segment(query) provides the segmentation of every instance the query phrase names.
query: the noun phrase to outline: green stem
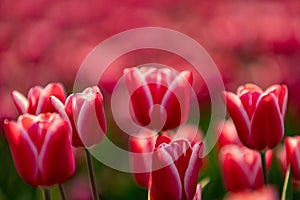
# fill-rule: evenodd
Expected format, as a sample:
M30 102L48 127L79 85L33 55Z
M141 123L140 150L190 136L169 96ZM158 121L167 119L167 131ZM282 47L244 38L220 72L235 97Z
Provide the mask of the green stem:
M281 200L286 200L293 199L292 195L291 186L292 183L291 178L291 171L290 166L288 166L285 176L284 184L283 187L282 191Z
M50 196L50 190L46 188L43 188L43 190L44 200L50 200L51 199Z
M262 167L264 180L264 184L267 185L268 183L268 172L266 164L265 153L266 152L260 152Z
M59 186L59 190L61 197L62 200L66 200L66 195L62 184L59 184L58 188Z
M94 172L93 167L91 156L88 150L86 149L85 149L87 165L88 167L88 171L90 180L91 188L92 186L93 198L95 200L99 200L99 197L96 186L96 181Z

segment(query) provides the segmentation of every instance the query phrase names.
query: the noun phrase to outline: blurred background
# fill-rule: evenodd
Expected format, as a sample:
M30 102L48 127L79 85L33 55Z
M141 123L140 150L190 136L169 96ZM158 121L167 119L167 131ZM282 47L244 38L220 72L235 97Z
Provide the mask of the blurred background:
M227 90L234 91L239 85L249 82L255 83L265 88L274 83L282 83L287 84L289 91L289 102L286 122L286 135L300 133L300 21L300 1L213 1L200 1L193 0L184 2L180 0L131 0L115 1L93 0L0 0L0 116L1 120L0 145L0 200L13 199L41 199L40 191L27 185L16 173L3 131L2 125L5 118L16 119L18 115L12 103L10 95L12 90L17 90L26 95L31 86L39 85L44 86L50 82L60 82L64 84L67 90L67 95L71 93L77 71L82 61L93 48L102 41L118 33L129 29L148 26L154 26L167 28L182 32L199 42L207 51L213 59L218 67ZM185 60L171 53L150 49L145 49L131 52L120 57L111 64L99 81L99 85L105 97L108 122L108 136L119 146L126 149L128 144L127 137L118 130L109 112L110 96L115 83L120 77L124 68L152 62L165 64L180 70L193 68ZM147 190L137 187L130 174L119 172L94 161L100 191L105 199L147 199ZM81 200L91 199L88 180L86 176L85 158L81 151L77 151L77 172L65 185L69 199ZM204 195L204 199L222 199L225 193L218 168L216 155L213 151L209 158L208 167L201 173L200 177L210 177L211 181ZM198 77L193 86L197 93L201 112L201 121L199 126L205 131L209 122L209 95L200 75L195 75ZM55 187L52 191L54 198L59 199L58 191ZM280 186L281 182L281 177L274 181Z

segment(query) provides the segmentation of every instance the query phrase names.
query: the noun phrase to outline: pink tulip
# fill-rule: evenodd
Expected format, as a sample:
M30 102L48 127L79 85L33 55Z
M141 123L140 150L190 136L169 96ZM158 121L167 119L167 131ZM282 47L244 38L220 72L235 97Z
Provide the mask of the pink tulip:
M146 126L151 129L158 130L163 130L174 129L187 120L189 110L190 92L192 81L192 73L189 71L184 71L179 74L168 68L140 67L142 68L132 68L124 70L126 84L129 92L131 103L130 109L134 119L142 126Z
M263 150L269 148L274 148L283 139L284 131L284 124L283 122L285 117L287 102L287 87L284 85L274 85L270 87L264 92L258 86L251 84L247 84L244 86L240 86L237 91L237 95L230 92L225 92L224 94L228 111L236 127L240 139L244 145L252 149L259 150Z
M297 180L300 180L300 136L294 136L292 137L288 137L285 139L286 157L287 164L291 166L292 174L293 178Z
M51 100L53 104L57 110L65 119L69 121L72 126L72 142L73 146L78 147L90 147L99 143L103 138L106 132L106 122L104 110L103 105L103 98L98 86L86 88L82 93L78 93L72 94L66 99L65 105L56 98L52 96Z
M197 188L198 174L201 162L200 155L202 151L203 143L199 142L192 147L188 140L181 140L171 141L171 139L165 136L159 136L156 142L156 148L153 154L152 167L152 171L150 176L149 185L149 195L151 200L169 199L176 200L191 200L196 196L200 194L196 192Z
M69 177L73 175L75 168L74 156L72 150L70 136L70 131L68 123L64 120L56 113L44 113L36 116L28 114L26 114L19 116L18 121L5 121L4 125L6 136L8 141L15 165L20 176L29 184L33 186L51 186L55 184L59 184L65 182Z
M270 186L269 186L253 191L244 191L236 193L229 194L229 195L225 197L225 200L242 200L240 199L247 200L279 200L279 197L277 192L276 189Z
M50 83L45 88L39 87L41 86L36 86L30 89L28 93L28 98L27 98L17 91L13 91L12 94L12 98L15 105L19 113L22 114L28 113L30 114L37 115L41 113L51 112L55 112L56 111L52 104L51 105L50 96L54 96L58 98L60 101L64 102L65 100L65 91L63 85L59 83Z
M249 149L245 147L240 147L236 145L226 145L220 150L219 157L223 179L225 186L227 190L235 192L250 189L257 189L263 186L264 183L262 169L260 154L253 150Z

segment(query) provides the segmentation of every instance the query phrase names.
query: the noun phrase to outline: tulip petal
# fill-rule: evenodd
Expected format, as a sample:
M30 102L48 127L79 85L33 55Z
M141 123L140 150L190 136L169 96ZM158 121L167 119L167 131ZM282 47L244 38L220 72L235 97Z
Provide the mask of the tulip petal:
M50 186L55 184L59 184L63 182L67 179L74 173L75 169L74 157L71 146L70 137L70 132L67 122L60 119L56 119L50 126L47 131L43 146L40 154L38 164L39 162L39 169L41 174L43 185Z
M226 103L226 106L231 117L235 125L240 139L244 145L251 148L253 146L250 142L250 121L241 101L238 97L238 96L233 93L229 92L223 92Z
M13 91L11 95L14 103L17 109L20 114L24 114L27 113L28 107L28 101L24 95L17 91Z
M184 178L184 188L187 199L191 199L195 196L196 186L197 186L199 169L201 164L200 154L202 150L203 146L203 143L196 143L193 148L192 155L190 156L190 160L187 167Z
M284 119L286 113L287 103L288 94L288 90L286 86L287 85L274 85L270 87L264 92L267 93L271 93L276 94L274 95L278 98L278 102L280 109L281 113Z
M20 123L19 125L14 122L7 122L7 120L4 124L5 131L6 135L10 148L16 168L17 168L18 172L23 179L28 183L33 186L37 186L38 177L37 156L37 151L34 145L31 141L29 137L22 129Z
M48 112L54 112L56 111L51 102L50 97L50 96L54 96L58 98L60 101L65 102L65 94L63 86L59 83L49 83L42 91L40 97L38 100L38 104L36 110L36 114Z
M77 107L76 109L81 109L76 111L78 112L74 112L72 113L76 115L74 117L77 127L78 135L85 147L90 147L99 143L104 136L105 134L104 130L102 128L99 123L95 104L96 99L95 98L96 93L91 96L81 95L81 94L77 96L79 98L73 99L77 101L81 98L83 99L83 103L81 107ZM75 114L79 114L78 116Z
M266 147L273 148L282 140L284 134L284 130L283 119L279 107L278 103L274 94L271 93L262 95L258 101L257 107L253 115L251 126L251 134L252 144L256 150L262 150L266 148Z
M151 176L150 192L150 198L153 199L179 200L183 199L182 198L182 188L179 174L174 163L172 158L166 150L162 147L157 150L153 153L153 159L152 168L156 171L152 171ZM161 191L163 187L165 192L161 192ZM161 178L164 177L163 179Z
M202 198L202 189L200 184L198 184L196 188L196 192L194 197L193 200L201 200Z

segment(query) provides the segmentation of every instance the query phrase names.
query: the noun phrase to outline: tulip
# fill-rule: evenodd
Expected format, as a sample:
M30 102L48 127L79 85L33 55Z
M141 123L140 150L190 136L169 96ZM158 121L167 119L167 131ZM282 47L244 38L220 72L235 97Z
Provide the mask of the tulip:
M86 88L82 93L78 93L72 94L68 97L64 105L59 99L55 97L51 97L51 101L56 109L65 119L69 121L72 126L72 143L74 147L90 147L99 143L103 138L106 132L106 122L104 110L103 105L103 98L98 86Z
M142 129L137 136L131 136L129 139L129 146L131 153L132 151L131 158L131 162L133 173L134 179L139 186L147 188L151 170L152 157L152 153L155 148L155 143L158 136L157 136L156 132L148 129ZM189 125L184 125L176 132L174 131L162 132L162 135L168 137L173 141L187 139L191 144L192 147L197 143L202 141L203 136L201 131L195 126L188 124ZM203 158L202 160L200 168L202 168L205 160Z
M279 197L277 192L276 189L270 186L267 186L258 190L252 191L244 191L236 193L229 194L229 195L225 197L225 200L242 200L240 199L247 200L254 200L252 199L259 200L279 200Z
M244 86L239 87L236 94L229 92L225 92L224 94L228 111L236 127L240 139L244 145L252 149L261 151L268 148L272 149L283 139L284 133L284 124L283 122L285 117L287 102L287 87L284 85L274 85L270 87L264 92L258 86L251 84L247 84Z
M55 112L56 111L52 104L50 100L50 96L54 96L58 98L60 101L64 102L65 100L65 91L63 85L59 83L50 83L44 88L37 86L31 88L28 93L28 97L27 99L24 95L17 91L13 91L12 94L12 98L15 105L17 109L20 114L26 114L26 113L30 114L37 115L41 113L51 112Z
M235 192L250 189L257 189L263 186L264 182L263 178L263 174L261 161L259 153L253 150L249 149L245 147L240 147L236 145L227 145L220 149L219 157L222 173L224 183L227 190Z
M138 68L134 67L129 69L124 70L125 79L130 98L130 110L134 120L142 126L159 131L162 130L174 129L187 120L189 110L190 96L190 92L192 81L192 73L189 71L184 71L179 74L167 68L162 68L144 67Z
M74 156L72 150L70 135L70 131L68 123L64 120L56 113L43 113L36 116L28 114L20 115L17 121L5 121L4 128L16 168L20 176L29 184L33 186L51 186L56 184L60 184L66 181L69 177L73 175L75 168Z
M300 136L295 136L291 137L287 137L285 140L286 156L287 165L290 165L291 167L292 173L292 177L296 180L300 180Z
M203 143L199 142L192 147L188 140L179 140L171 141L171 139L165 136L159 136L156 142L156 146L155 150L153 154L152 167L152 171L150 175L149 184L149 196L151 200L169 199L176 200L192 200L196 196L200 194L197 191L197 186L198 174L200 167L201 162L200 155L202 151Z

